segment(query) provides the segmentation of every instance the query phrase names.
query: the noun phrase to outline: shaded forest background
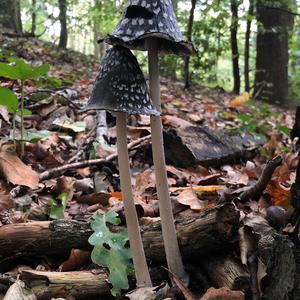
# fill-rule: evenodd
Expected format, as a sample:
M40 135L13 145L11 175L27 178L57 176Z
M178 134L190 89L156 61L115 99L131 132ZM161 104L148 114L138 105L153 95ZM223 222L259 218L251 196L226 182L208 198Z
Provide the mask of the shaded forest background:
M235 0L227 1L213 0L201 1L197 0L185 1L173 0L174 7L185 38L193 41L198 51L197 55L191 58L181 59L174 56L165 56L161 62L161 73L165 76L182 80L187 88L194 82L203 86L223 88L227 91L233 90L237 94L246 91L251 92L254 98L265 100L271 103L288 104L300 103L300 0L278 0L274 1L260 0ZM3 0L0 4L0 21L5 27L10 28L17 34L35 35L44 40L54 42L62 48L70 48L88 55L93 55L100 59L105 51L106 45L97 43L97 41L113 31L127 1L111 0L107 1L95 0L84 1L78 0L52 0L48 1L34 0ZM144 61L141 53L137 53L142 66Z

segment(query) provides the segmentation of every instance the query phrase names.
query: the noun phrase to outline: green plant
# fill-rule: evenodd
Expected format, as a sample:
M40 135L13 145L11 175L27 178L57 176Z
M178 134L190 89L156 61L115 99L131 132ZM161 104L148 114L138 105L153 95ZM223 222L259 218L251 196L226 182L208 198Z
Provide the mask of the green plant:
M62 193L57 197L50 200L48 204L49 204L50 210L49 217L52 219L62 219L64 218L64 214L67 203L68 194L64 192L65 193Z
M30 65L26 63L22 60L17 58L11 58L7 60L12 64L0 63L0 76L13 80L17 80L19 82L21 95L21 107L16 106L16 103L18 103L16 94L13 96L13 92L7 89L3 88L0 94L0 104L6 106L11 113L16 114L20 114L21 118L21 153L24 154L24 143L25 139L24 137L25 133L24 126L24 116L31 113L30 111L24 108L24 87L26 80L30 80L40 78L38 77L46 76L49 70L49 65L43 65L36 67ZM15 121L13 121L14 127L15 130Z
M131 261L132 255L130 249L126 245L128 242L128 235L126 229L116 232L112 232L107 225L107 223L114 225L119 225L120 223L117 213L110 211L105 214L96 214L91 222L91 226L94 232L89 239L89 243L94 246L91 256L93 262L99 265L106 266L109 270L109 280L112 285L111 293L115 296L121 293L122 288L125 290L129 288L128 280L127 276L134 274L133 265Z

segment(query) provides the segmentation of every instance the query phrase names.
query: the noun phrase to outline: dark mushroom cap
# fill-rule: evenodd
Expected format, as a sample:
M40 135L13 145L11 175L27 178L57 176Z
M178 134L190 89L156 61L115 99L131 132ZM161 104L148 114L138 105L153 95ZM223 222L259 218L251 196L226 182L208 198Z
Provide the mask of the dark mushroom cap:
M150 99L146 82L135 56L128 49L121 46L115 46L106 52L105 56L101 63L99 72L95 81L91 97L88 102L84 110L96 109L101 110L107 110L113 112L125 112L129 114L159 115L160 113L154 107Z
M129 0L121 19L114 31L105 41L111 44L120 44L131 49L147 50L146 39L151 37L158 38L158 43L159 51L165 53L170 53L182 55L190 55L196 52L191 43L183 41L183 37L176 19L171 0Z

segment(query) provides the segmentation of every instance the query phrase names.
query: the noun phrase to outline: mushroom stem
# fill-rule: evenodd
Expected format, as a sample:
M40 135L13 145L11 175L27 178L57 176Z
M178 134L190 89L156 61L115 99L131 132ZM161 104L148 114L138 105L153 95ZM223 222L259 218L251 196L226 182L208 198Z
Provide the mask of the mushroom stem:
M152 285L144 252L144 250L140 233L138 219L136 209L134 203L131 182L131 180L127 142L126 113L120 112L116 112L117 134L117 147L119 168L121 188L123 197L128 232L130 245L132 252L137 284L138 287L151 287Z
M151 116L151 125L152 147L154 165L156 181L157 192L159 200L159 205L162 228L162 231L168 267L170 271L178 276L182 279L186 279L186 274L184 270L178 243L174 221L171 202L169 192L166 170L164 148L163 143L162 124L160 116ZM157 110L161 111L160 90L160 86L158 64L158 56L157 39L148 39L148 54L149 72L150 92L150 96Z

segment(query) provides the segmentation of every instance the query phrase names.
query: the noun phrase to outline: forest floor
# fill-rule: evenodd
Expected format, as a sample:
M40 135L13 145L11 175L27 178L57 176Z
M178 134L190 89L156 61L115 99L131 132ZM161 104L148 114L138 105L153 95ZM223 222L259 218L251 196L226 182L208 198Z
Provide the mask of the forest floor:
M116 131L114 118L108 114L107 119L108 128L104 139L96 138L97 126L95 112L80 112L88 99L100 64L95 59L69 50L59 50L52 44L33 38L8 37L0 34L0 61L6 62L9 57L21 58L34 65L50 64L49 77L25 82L25 105L33 114L25 118L25 126L29 136L24 155L20 155L20 148L14 153L12 117L4 107L0 107L1 136L0 153L0 249L0 297L18 277L32 288L38 299L64 298L69 299L90 299L105 294L102 299L110 299L109 290L105 287L108 271L92 263L87 238L83 233L75 242L67 228L73 221L88 222L95 213L116 212L124 226L124 216L116 156ZM205 246L192 250L186 246L190 240L182 242L183 257L191 277L191 289L193 294L178 284L187 300L199 299L209 287L226 287L244 292L247 298L256 293L271 294L275 287L263 278L273 278L275 265L285 278L285 286L274 299L282 299L292 292L294 270L285 271L274 251L266 258L259 242L267 227L272 236L287 237L293 234L293 226L287 222L293 210L291 203L291 187L295 180L298 156L290 136L295 120L295 112L250 100L248 93L238 96L216 89L210 89L194 84L190 90L184 90L181 82L161 77L162 119L166 135L175 132L181 139L183 148L171 143L165 152L178 152L177 158L168 158L167 174L178 230L183 226L180 220L199 218L208 221L201 232L189 232L187 238L204 239L208 236L213 242L204 241ZM159 221L154 173L151 156L150 119L145 116L129 116L128 121L128 142L131 146L130 153L134 194L141 225L145 232ZM188 127L209 129L209 135L216 134L212 147L225 143L221 136L239 136L253 145L240 153L234 151L225 157L221 153L202 164L204 144L196 133L192 142L184 137ZM241 295L222 290L214 290L205 299L243 299ZM151 267L154 271L160 267L163 254L152 254L151 249L145 253L152 262ZM184 145L195 155L185 167L180 164L181 157ZM11 88L19 95L20 87L17 82L1 78L1 86ZM65 230L61 228L56 238L50 223L58 219L64 219ZM47 273L47 279L35 271L62 272L55 280ZM167 277L163 270L162 276L154 276L155 284L160 285ZM74 283L70 281L77 271L85 279ZM251 264L248 259L254 255L258 256L259 266ZM214 213L225 212L231 216L212 217ZM104 159L83 164L76 164L90 159ZM138 295L129 295L130 299L147 299ZM269 164L269 178L262 170ZM255 191L249 194L244 194L254 185ZM97 276L88 282L88 273ZM240 284L239 279L247 277L246 283ZM218 222L222 223L226 229L218 227ZM264 180L262 188L256 185ZM213 264L206 263L210 256ZM208 215L213 228L209 228ZM45 279L48 284L40 284Z

